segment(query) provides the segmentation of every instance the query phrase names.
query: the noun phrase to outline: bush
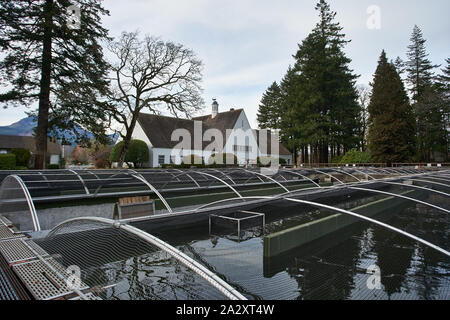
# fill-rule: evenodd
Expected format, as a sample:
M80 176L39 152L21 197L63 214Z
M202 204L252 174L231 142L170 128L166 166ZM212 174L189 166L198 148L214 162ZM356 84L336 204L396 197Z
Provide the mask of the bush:
M13 154L0 154L0 170L14 170L16 166L16 156Z
M95 160L95 167L98 169L106 169L111 167L111 164L109 160L108 159L100 158Z
M89 156L88 153L87 148L82 147L79 145L75 147L72 153L72 163L75 164L87 164L89 160Z
M60 164L48 164L47 167L47 169L58 169L60 168L59 165Z
M369 152L365 152L359 151L355 149L353 149L349 151L341 158L339 163L344 164L349 164L366 163L370 163L371 161L371 156Z
M270 167L272 159L273 160L275 160L275 158L268 156L260 156L262 157L257 157L257 166L262 167ZM282 159L278 159L279 161ZM286 163L285 160L284 163ZM281 164L281 162L278 163Z
M208 165L214 166L229 165L237 165L238 161L237 156L233 154L229 153L219 153L215 154L212 154L210 158L208 160Z
M112 148L109 146L103 146L98 150L94 152L93 152L92 156L94 159L96 168L101 169L109 168L111 167L111 163L109 160Z
M203 158L197 155L187 155L183 157L181 161L183 165L187 165L188 167L193 166L205 166L205 162L204 162Z
M11 154L14 154L16 158L16 166L25 167L28 169L29 167L31 156L31 154L29 150L27 149L11 149Z
M141 140L131 140L125 158L125 163L133 163L134 167L142 167L144 163L149 161L149 152L147 144ZM124 145L124 141L121 141L115 145L112 149L109 158L110 162L119 162L119 158Z
M16 166L14 170L29 170L29 168L24 166Z

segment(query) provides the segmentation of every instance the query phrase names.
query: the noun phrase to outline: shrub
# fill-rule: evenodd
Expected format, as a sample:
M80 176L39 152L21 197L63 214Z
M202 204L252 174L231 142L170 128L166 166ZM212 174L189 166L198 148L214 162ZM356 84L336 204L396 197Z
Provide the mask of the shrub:
M29 167L31 156L31 154L29 150L27 149L11 149L11 154L14 154L16 158L16 166L25 167L28 169Z
M58 169L60 168L59 165L60 164L48 164L47 167L47 169Z
M112 148L109 146L102 146L101 148L96 151L95 150L92 154L93 159L94 157L96 169L97 168L102 169L109 168L111 167L111 163L109 160Z
M144 163L149 161L149 152L147 144L141 140L131 140L127 152L125 156L125 163L133 163L134 167L141 167ZM112 149L109 158L110 162L119 162L119 158L125 141L121 141L115 145Z
M237 165L238 161L237 156L233 154L229 153L218 153L216 154L212 154L210 158L208 160L208 165L214 166L217 165Z
M262 167L269 167L271 165L271 161L274 160L275 160L275 158L268 156L260 156L262 157L257 157L257 166ZM279 161L281 160L279 159L278 159Z
M14 170L16 166L16 156L13 154L0 154L0 170Z
M183 165L187 165L187 167L194 166L204 166L205 164L203 158L197 155L193 155L187 155L182 158L182 160L181 160Z
M17 166L13 169L16 170L27 170L30 168L23 166Z
M355 149L352 149L345 153L345 155L341 158L340 163L343 164L347 164L366 163L370 163L371 161L371 156L369 152L365 152L359 151Z
M72 159L73 157L72 163L77 164L87 164L89 160L89 156L88 153L87 148L82 147L79 145L77 146L76 146L72 153Z

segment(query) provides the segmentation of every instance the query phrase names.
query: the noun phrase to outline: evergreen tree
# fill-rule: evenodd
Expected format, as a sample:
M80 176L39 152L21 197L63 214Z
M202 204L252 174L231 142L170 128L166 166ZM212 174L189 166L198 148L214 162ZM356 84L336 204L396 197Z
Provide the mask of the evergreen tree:
M38 100L38 108L37 112L38 124L35 132L37 153L35 162L37 168L43 168L45 164L45 157L47 146L47 136L53 124L61 128L72 128L76 122L96 134L101 140L106 140L103 123L106 117L100 98L105 94L107 86L106 76L108 64L104 61L100 41L107 39L107 30L100 25L101 15L109 14L101 5L101 0L30 0L28 1L0 1L0 45L4 51L0 63L0 80L10 90L0 95L0 100L5 106L30 105ZM71 25L74 18L69 9L72 4L81 9L79 27Z
M358 118L360 107L357 101L357 94L355 86L355 80L357 76L353 74L349 67L350 59L344 55L343 49L347 41L342 33L342 28L335 20L336 13L332 11L325 0L320 0L316 6L320 20L316 26L299 47L295 56L296 62L293 71L298 74L296 92L295 116L294 121L296 129L305 139L301 138L302 143L307 143L313 155L313 162L329 162L329 150L333 155L342 153L357 146L359 140L357 136Z
M281 103L281 90L277 82L273 82L271 86L267 89L262 98L259 106L257 114L257 118L258 124L261 129L280 129L281 109L280 111Z
M298 151L302 152L302 161L308 156L304 154L307 146L304 134L295 126L294 119L303 116L297 112L295 107L297 104L297 92L298 76L293 68L290 65L287 71L280 83L280 91L281 95L280 108L280 129L279 134L281 142L294 154L294 159L297 159Z
M442 94L438 89L439 86L435 83L435 76L433 70L438 65L433 65L429 59L425 46L426 41L423 37L422 32L418 26L414 26L411 38L411 43L408 47L406 66L407 80L410 86L416 123L417 149L417 155L420 161L433 161L436 152L443 153L446 147L446 140L447 133L445 127L445 117L444 113L445 105L442 100Z
M440 86L446 97L446 99L449 99L450 95L450 58L446 59L447 66L443 69L441 69L442 73L442 74L438 76L438 85Z
M410 39L411 43L408 47L407 56L408 59L405 63L405 70L407 73L407 81L410 87L410 91L414 102L417 102L421 94L427 87L431 85L434 76L432 70L438 66L432 64L428 57L425 46L426 41L423 37L421 29L416 25L415 25Z
M369 133L368 138L369 148L374 162L389 163L410 161L415 151L415 135L414 118L411 106L403 84L394 65L388 62L384 50L380 57L372 85L372 93L370 103L368 107L369 115Z

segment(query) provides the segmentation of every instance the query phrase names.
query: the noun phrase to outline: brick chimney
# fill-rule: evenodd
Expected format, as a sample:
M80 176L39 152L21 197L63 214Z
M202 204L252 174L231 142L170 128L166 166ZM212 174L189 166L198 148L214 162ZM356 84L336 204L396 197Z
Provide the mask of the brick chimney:
M212 109L211 117L214 118L217 116L218 112L218 108L219 106L215 98L214 100L213 98Z

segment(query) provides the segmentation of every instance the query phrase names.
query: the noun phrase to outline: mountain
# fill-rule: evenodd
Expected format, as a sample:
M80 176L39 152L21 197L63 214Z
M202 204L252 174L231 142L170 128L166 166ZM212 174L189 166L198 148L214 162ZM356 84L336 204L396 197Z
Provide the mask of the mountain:
M8 126L0 126L0 135L33 136L33 129L37 126L37 122L35 117L29 116L18 121ZM83 135L90 139L94 138L91 132L84 130L81 126L76 125L74 130L57 130L59 136L64 138L64 140L70 142L74 147L76 144L75 140L76 138L76 133ZM109 135L113 145L118 137L118 133L114 133Z
M33 134L33 128L37 126L37 122L34 117L30 116L22 119L8 126L0 126L0 134L5 135L27 136L32 136Z

